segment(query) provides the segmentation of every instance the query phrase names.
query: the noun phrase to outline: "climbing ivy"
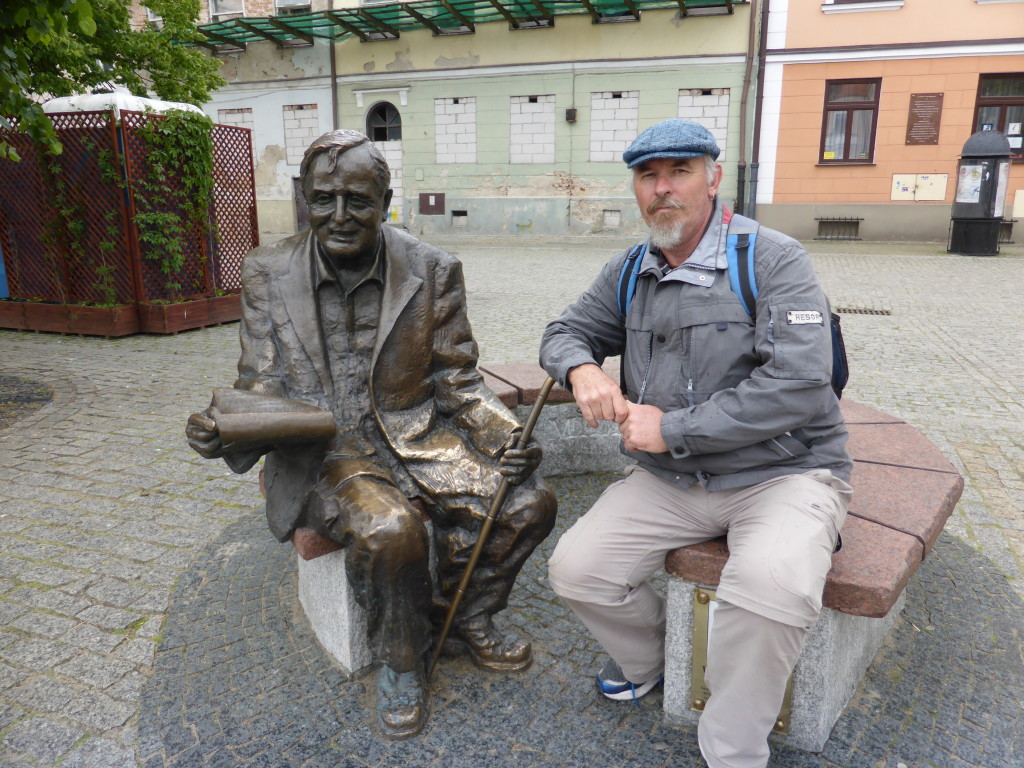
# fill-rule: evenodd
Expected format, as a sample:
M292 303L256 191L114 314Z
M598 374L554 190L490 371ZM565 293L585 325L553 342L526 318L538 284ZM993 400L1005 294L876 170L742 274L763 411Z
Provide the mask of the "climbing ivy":
M123 237L121 228L119 211L115 209L103 212L102 237L98 244L99 254L92 257L89 261L96 276L93 286L100 296L99 306L115 306L118 302L115 278L118 265L110 261ZM107 148L99 148L90 138L83 138L82 144L96 159L102 181L118 188L124 188L124 182L113 152Z
M68 184L64 181L62 165L56 155L41 155L43 175L53 194L53 208L52 213L41 232L40 238L44 247L43 252L47 265L47 274L53 278L53 284L62 302L68 301L64 275L68 267L68 261L64 258L63 247L69 248L74 257L82 257L82 239L75 234L85 230L84 220L85 212L80 202L73 198Z
M188 286L181 285L190 241L209 236L211 229L210 210L213 185L213 122L203 114L182 110L169 110L165 116L150 114L137 130L144 145L143 174L130 188L135 209L134 221L142 258L155 264L163 279L164 296L154 303L171 303L182 300L185 293L204 292L205 260L201 249L194 255L203 260ZM87 272L93 278L90 286L97 306L114 306L118 303L116 277L122 262L115 260L117 250L124 241L120 207L100 212L88 205L82 188L66 181L65 156L39 152L43 170L54 203L42 235L48 267L63 302L69 301L65 287L69 273ZM80 138L82 147L96 162L101 181L123 191L127 187L118 156L109 148L100 147L89 137ZM91 231L101 233L97 247L88 247L87 217L100 213L102 222L91 221Z
M169 300L181 299L184 288L179 281L187 254L185 248L190 232L197 231L206 236L210 229L210 203L213 184L213 123L208 116L186 110L169 110L164 118L151 115L138 130L146 148L145 175L134 187L135 219L143 259L156 262L166 280L164 285Z
M53 208L42 234L46 257L50 272L56 278L54 282L63 302L69 301L65 286L65 274L84 273L94 277L90 287L97 300L83 303L109 307L118 304L116 281L117 264L110 260L122 237L118 210L109 210L103 213L102 237L95 248L88 248L87 218L90 214L82 197L88 193L78 185L70 184L65 180L65 155L55 155L39 152L43 172L52 195ZM102 180L123 189L123 182L112 151L100 148L87 136L80 139L83 149L96 158Z

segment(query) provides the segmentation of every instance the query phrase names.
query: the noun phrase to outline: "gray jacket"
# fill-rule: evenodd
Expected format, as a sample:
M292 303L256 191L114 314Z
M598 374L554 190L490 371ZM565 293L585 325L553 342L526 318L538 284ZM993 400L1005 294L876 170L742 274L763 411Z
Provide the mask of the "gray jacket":
M627 399L656 406L665 412L660 429L670 452L659 454L624 451L646 469L685 488L699 481L711 491L747 486L778 476L823 468L847 482L853 465L845 449L847 434L836 396L831 389L831 344L828 303L816 279L808 255L796 240L761 226L755 241L755 276L759 290L755 318L749 316L729 284L726 255L727 228L722 205L717 202L708 231L686 263L662 277L656 257L647 251L640 264L635 296L624 318L618 310L618 281L627 252L618 254L607 263L591 286L545 330L540 355L542 366L564 386L571 369L586 363L602 364L606 357L621 355Z

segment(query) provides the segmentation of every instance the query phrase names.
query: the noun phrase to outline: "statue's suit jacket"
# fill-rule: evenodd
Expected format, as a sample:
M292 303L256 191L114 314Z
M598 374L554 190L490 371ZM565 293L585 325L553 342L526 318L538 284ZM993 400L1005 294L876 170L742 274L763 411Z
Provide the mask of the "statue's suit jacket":
M503 445L519 424L512 414L484 384L476 367L478 352L467 317L461 264L449 254L386 225L382 227L386 245L385 274L379 323L369 378L372 410L382 435L429 501L443 505L445 496L466 495L480 497L483 512L498 486L497 458ZM283 240L254 249L245 258L242 270L241 356L235 388L292 398L330 410L332 383L315 295L315 238L309 230ZM326 454L326 446L283 446L270 451L265 464L268 524L279 540L288 540L302 514L306 497L317 480ZM262 452L225 453L225 460L238 473L252 468Z

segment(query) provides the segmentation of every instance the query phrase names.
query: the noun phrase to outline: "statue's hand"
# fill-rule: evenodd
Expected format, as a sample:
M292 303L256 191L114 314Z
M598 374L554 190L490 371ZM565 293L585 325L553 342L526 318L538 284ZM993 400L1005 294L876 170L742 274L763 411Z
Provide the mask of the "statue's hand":
M194 413L189 417L185 431L189 446L203 457L209 459L219 458L223 453L223 447L217 424L208 412Z
M523 483L536 469L540 465L542 458L542 450L539 443L531 439L525 448L520 449L515 447L520 434L517 429L506 441L500 461L500 474L507 479L508 483L514 486Z

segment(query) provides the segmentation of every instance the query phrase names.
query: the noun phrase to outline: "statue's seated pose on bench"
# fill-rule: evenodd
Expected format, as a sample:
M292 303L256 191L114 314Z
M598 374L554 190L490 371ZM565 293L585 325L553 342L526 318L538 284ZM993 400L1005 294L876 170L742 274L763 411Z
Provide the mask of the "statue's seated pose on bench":
M341 129L320 137L307 149L299 171L312 229L252 251L244 261L238 389L300 401L333 412L337 432L331 440L236 450L220 437L214 411L191 415L187 429L190 445L205 458L223 457L235 472L246 472L265 454L267 516L272 533L284 542L298 526L311 528L347 548L347 572L357 600L369 615L369 643L377 663L378 720L386 734L399 739L419 732L427 716L424 658L431 644L432 626L440 626L502 474L513 487L466 590L452 629L451 645L468 651L479 666L501 671L523 670L532 660L530 643L498 632L491 617L505 606L518 571L553 526L557 502L541 480L529 477L540 461L540 446L512 447L521 429L513 414L484 386L477 368L477 348L467 319L461 266L453 256L383 224L391 202L390 171L381 153L360 133ZM439 569L433 587L428 561L428 530L410 500L421 500L433 522Z

